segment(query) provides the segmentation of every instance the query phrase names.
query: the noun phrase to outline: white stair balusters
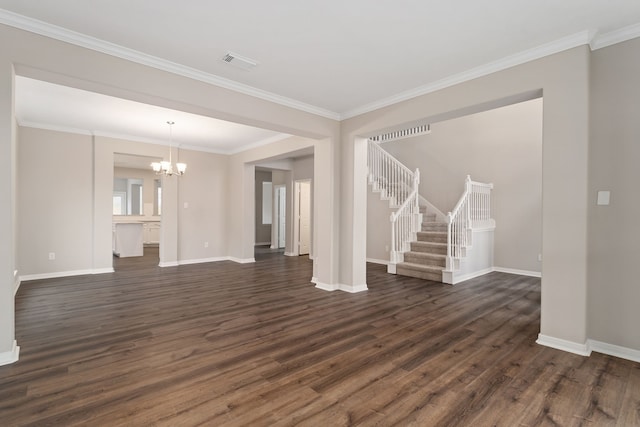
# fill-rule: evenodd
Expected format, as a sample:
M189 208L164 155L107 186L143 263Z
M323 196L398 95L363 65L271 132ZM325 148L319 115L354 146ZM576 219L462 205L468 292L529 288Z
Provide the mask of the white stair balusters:
M495 225L494 221L491 216L491 191L494 185L472 181L468 174L465 181L465 189L460 199L452 211L448 213L447 218L447 248L446 271L454 271L457 267L456 262L465 256L465 251L471 244L472 228L490 227Z
M418 203L419 199L418 187L420 178L418 168L414 173L374 142L369 139L368 144L368 155L369 181L372 185L374 191L380 192L382 198L390 201L390 206L399 208L391 216L392 235L390 257L389 272L395 273L395 264L402 262L404 252L409 250L410 244L416 237L416 233L420 230L421 220Z

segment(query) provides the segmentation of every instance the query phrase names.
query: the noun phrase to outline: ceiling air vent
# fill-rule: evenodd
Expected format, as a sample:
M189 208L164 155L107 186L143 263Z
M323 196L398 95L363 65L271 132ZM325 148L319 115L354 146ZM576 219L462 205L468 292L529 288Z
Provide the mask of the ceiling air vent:
M431 133L430 125L421 125L406 129L395 131L390 132L378 135L371 137L370 140L380 143L388 142L411 137L427 134Z
M247 71L251 70L259 64L255 61L245 57L243 57L232 52L229 52L221 59L225 62L229 64L239 68Z

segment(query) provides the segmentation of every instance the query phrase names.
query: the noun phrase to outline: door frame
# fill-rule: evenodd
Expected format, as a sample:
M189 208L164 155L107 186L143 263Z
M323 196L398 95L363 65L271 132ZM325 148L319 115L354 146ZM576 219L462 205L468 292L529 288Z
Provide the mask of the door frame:
M274 227L272 234L272 240L271 249L275 249L286 248L287 234L287 227L288 221L286 209L287 194L286 188L286 184L278 184L273 186L273 206L272 227ZM284 242L283 246L280 246L279 238L281 230L281 217L283 215L285 221L282 227L284 230ZM285 206L284 212L280 213L280 205L283 201ZM281 198L280 190L284 190L284 197Z
M293 227L294 231L293 242L293 256L300 256L300 247L299 243L300 231L300 214L299 210L300 192L300 183L308 183L310 187L309 207L310 217L313 214L311 209L313 205L312 200L313 196L312 189L312 179L294 180L294 204ZM312 232L310 228L310 237L309 257L313 258L312 244L313 246ZM312 223L312 218L309 219Z

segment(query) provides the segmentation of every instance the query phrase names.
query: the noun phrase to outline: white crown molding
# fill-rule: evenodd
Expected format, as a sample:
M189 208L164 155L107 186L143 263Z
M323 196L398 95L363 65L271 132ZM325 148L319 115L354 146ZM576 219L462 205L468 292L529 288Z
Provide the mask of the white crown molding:
M138 136L100 131L91 131L70 127L22 120L18 122L19 127L24 127L89 136L95 136L156 145L168 147L170 143L165 141L152 139ZM236 150L221 150L189 144L181 144L176 148L201 152L224 155L232 155L285 139L292 135L282 133L244 146L240 149Z
M632 25L603 34L596 34L591 41L590 46L592 50L596 50L639 37L640 37L640 23Z
M289 134L281 133L250 144L246 145L239 149L235 150L227 150L224 154L232 155L240 153L251 149L256 148L286 139L293 136Z
M453 75L432 83L422 86L352 109L341 114L341 119L344 120L401 102L458 84L481 77L557 53L579 46L589 44L590 40L590 34L587 30L522 52L520 52L472 69Z
M595 50L635 38L640 36L640 23L602 34L584 31L554 41L445 78L435 82L399 93L340 113L328 110L205 72L102 40L5 10L0 9L0 23L13 27L96 51L185 77L200 81L302 111L338 121L347 119L401 102L515 66L582 45L589 45L591 49ZM223 152L209 151L219 154L234 154L241 151ZM197 151L208 151L203 148Z
M91 131L65 126L55 125L43 123L27 121L21 120L17 121L18 126L23 127L61 132L82 135L88 136L92 136L95 134Z
M224 88L309 113L335 120L341 120L338 113L308 104L218 76L131 49L54 25L5 10L0 8L0 23L16 28L89 49L147 66Z

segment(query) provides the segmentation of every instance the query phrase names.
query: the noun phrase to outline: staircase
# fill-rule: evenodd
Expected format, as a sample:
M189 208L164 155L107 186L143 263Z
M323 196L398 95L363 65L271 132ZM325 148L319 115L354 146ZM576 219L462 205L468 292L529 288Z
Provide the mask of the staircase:
M490 198L492 184L474 182L467 176L464 192L453 211L445 215L418 194L419 170L413 172L384 150L375 142L370 140L368 146L369 181L374 191L379 192L383 200L388 200L390 207L398 209L391 216L391 247L388 271L390 273L453 284L466 279L460 274L456 275L472 246L474 226L485 227L495 227L495 222L491 219ZM490 250L490 258L481 254L480 259L492 259L493 243L489 249L482 247L480 251ZM464 277L474 277L468 268L464 268ZM477 264L475 259L470 265Z
M404 253L404 261L396 264L396 274L424 279L433 281L442 282L443 276L443 271L446 266L447 244L447 222L437 222L436 214L429 214L426 207L420 205L420 210L423 220L421 224L421 231L416 232L416 240L410 242L410 250Z

